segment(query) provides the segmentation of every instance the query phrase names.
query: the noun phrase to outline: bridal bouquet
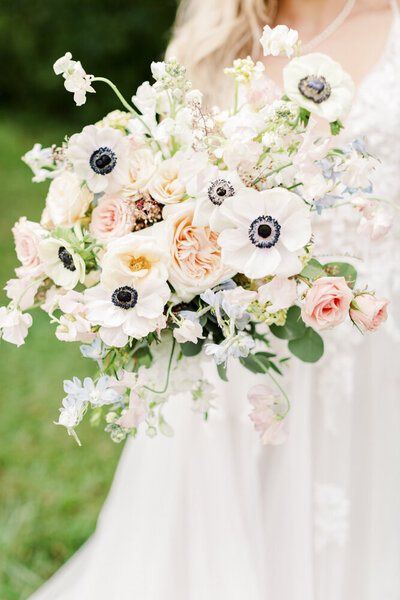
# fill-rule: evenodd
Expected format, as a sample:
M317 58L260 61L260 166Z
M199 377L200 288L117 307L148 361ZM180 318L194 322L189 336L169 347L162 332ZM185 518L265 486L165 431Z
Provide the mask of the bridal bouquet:
M204 378L201 359L213 360L223 381L229 378L228 360L234 358L253 373L264 373L271 383L250 389L251 417L263 443L280 443L285 437L284 420L290 405L278 379L287 358L279 359L269 346L272 336L288 341L288 351L305 362L317 362L325 347L319 332L351 319L358 330L375 330L385 318L388 301L356 286L356 269L346 262L321 263L314 254L313 222L322 214L346 203L362 216L358 228L376 238L388 231L392 217L372 195L371 174L376 162L360 140L340 149L332 141L350 108L354 92L353 82L337 62L322 54L301 55L296 32L280 26L272 30L266 26L261 41L265 55L296 55L284 70L284 92L264 76L264 66L248 58L236 60L224 73L235 83L231 108L208 108L200 91L192 89L184 68L173 59L151 64L154 83L144 82L129 103L111 81L87 74L69 52L54 64L55 73L62 76L77 105L82 105L99 81L112 87L123 107L65 140L61 145L43 149L38 143L22 159L32 168L35 182L51 180L40 224L22 217L13 228L17 255L21 265L5 287L11 304L0 308L1 338L21 346L33 321L29 311L38 306L48 314L58 340L81 343L82 356L93 359L99 367L96 376L64 381L65 396L57 423L78 440L75 429L87 412L118 442L143 430L150 436L173 433L163 411L171 394L191 391L193 409L207 418L217 398L211 383ZM323 140L315 133L315 117L329 121L332 135Z

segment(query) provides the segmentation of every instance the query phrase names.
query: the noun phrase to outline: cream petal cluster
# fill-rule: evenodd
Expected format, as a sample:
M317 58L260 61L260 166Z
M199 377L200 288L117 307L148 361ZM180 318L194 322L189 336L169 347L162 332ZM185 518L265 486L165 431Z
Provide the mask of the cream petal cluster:
M72 290L79 282L83 283L85 279L85 263L81 256L74 251L66 241L51 237L49 237L40 241L39 248L39 254L44 271L56 284L68 290Z
M297 301L297 285L294 279L283 278L275 276L271 281L261 286L258 290L258 299L261 304L265 304L268 303L267 312L272 313L291 307Z
M295 58L285 67L283 73L285 94L295 103L313 113L331 122L344 118L350 110L355 91L355 85L349 74L344 71L340 64L326 55L319 53L313 53L303 57Z
M165 239L165 246L168 250L170 259L169 270L169 279L179 297L184 301L190 301L195 295L224 281L233 275L234 271L225 265L221 257L221 251L218 235L208 227L195 226L193 221L195 206L194 201L187 200L181 205L168 207L164 211L165 223L163 223Z
M156 170L148 185L148 190L151 196L157 201L165 205L177 203L182 201L186 191L184 186L178 177L179 165L178 161L175 157L166 160L161 163Z
M298 31L289 28L285 25L279 25L273 28L267 25L263 28L263 33L260 42L263 48L264 56L272 55L273 56L277 56L281 55L290 58L294 53L296 46L298 43Z
M139 193L143 193L148 191L148 184L155 171L156 167L155 157L148 147L141 147L137 148L131 143L130 150L128 156L128 181L124 186L122 192L125 196L129 197L137 195Z
M71 135L66 152L66 158L72 163L75 173L85 181L89 189L95 193L106 192L111 193L119 191L129 180L129 169L128 160L129 140L120 130L109 127L100 128L90 125L83 128L82 133Z
M147 229L151 233L134 232L110 243L101 263L102 270L101 283L110 290L125 285L133 285L138 281L143 281L150 278L164 283L168 277L168 266L169 260L167 251L156 233L160 230L157 226Z
M81 179L74 173L70 171L65 171L51 182L46 200L46 206L42 218L42 223L46 228L63 227L70 227L83 218L89 207L93 199L93 195L87 187L83 185Z
M300 257L304 251L304 247L311 239L311 222L308 208L299 196L282 188L260 191L247 188L238 192L230 206L221 209L230 222L230 227L222 231L218 239L221 249L222 262L251 279L257 279L272 275L287 277L297 274L303 269Z
M170 290L167 282L152 278L137 280L134 285L122 285L111 291L100 284L85 291L86 315L89 321L94 325L100 325L99 335L103 342L110 346L122 347L127 344L129 337L140 339L157 329L165 323L163 316L164 307L170 296Z

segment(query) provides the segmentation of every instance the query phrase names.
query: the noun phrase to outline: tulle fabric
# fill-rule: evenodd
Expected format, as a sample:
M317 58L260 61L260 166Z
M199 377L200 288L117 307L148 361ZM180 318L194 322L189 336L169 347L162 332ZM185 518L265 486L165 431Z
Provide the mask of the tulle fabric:
M400 373L399 362L400 322L400 226L385 239L373 246L354 235L354 223L331 218L328 226L321 221L323 247L364 257L357 263L362 281L367 272L379 294L391 298L391 320L378 332L362 337L346 326L325 334L326 354L318 366L309 366L293 360L284 385L293 401L289 423L290 435L284 446L262 447L248 417L247 389L255 382L265 382L265 377L253 376L236 364L230 364L229 384L218 380L213 365L207 365L208 377L218 388L217 410L213 411L207 424L191 410L189 398L180 395L171 400L168 421L174 425L174 438L141 439L127 442L111 490L91 540L46 584L30 600L137 600L400 600ZM348 123L348 138L368 136L370 148L384 159L375 181L377 194L397 201L400 197L400 145L396 136L400 129L400 24L394 0L395 17L386 53L362 85Z

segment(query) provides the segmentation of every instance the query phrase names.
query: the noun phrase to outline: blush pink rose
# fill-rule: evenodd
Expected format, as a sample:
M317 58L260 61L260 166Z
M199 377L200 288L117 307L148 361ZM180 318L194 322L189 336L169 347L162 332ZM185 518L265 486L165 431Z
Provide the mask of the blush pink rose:
M39 224L28 220L23 216L15 224L12 230L14 237L17 256L23 266L23 272L20 273L21 277L29 275L33 277L39 275L43 272L38 250L40 240L45 231Z
M354 298L360 310L352 308L350 311L350 315L353 321L364 328L365 330L372 331L376 330L381 324L387 320L387 307L390 301L386 299L379 299L370 294L362 294Z
M133 226L131 213L128 202L115 194L102 196L93 211L90 226L90 233L97 239L106 242L119 238L131 232Z
M344 321L349 312L350 306L354 296L344 277L324 277L315 281L312 288L307 292L306 299L301 311L302 318L305 323L316 331L320 331L333 328Z

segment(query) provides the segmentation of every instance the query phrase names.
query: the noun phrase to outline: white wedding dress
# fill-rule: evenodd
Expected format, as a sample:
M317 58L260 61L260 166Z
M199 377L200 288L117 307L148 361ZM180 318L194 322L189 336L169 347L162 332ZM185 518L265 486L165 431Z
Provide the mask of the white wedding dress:
M378 332L362 336L344 325L326 335L326 355L318 365L307 366L293 358L285 384L292 400L289 440L279 447L262 447L250 421L246 392L254 381L265 381L265 377L256 378L236 364L230 364L230 383L215 382L219 393L218 408L206 423L192 411L188 399L182 396L172 399L168 419L174 425L175 437L150 440L145 436L126 444L111 490L98 521L97 531L75 556L30 599L35 600L400 600L400 230L398 223L385 239L373 244L355 234L355 226L338 215L324 234L324 246L331 254L363 256L365 262L355 261L362 282L366 274L379 295L391 298L390 319ZM396 0L392 0L394 18L386 50L377 65L361 84L345 133L352 139L367 136L369 149L382 158L375 182L376 195L397 201L400 197L400 22Z

